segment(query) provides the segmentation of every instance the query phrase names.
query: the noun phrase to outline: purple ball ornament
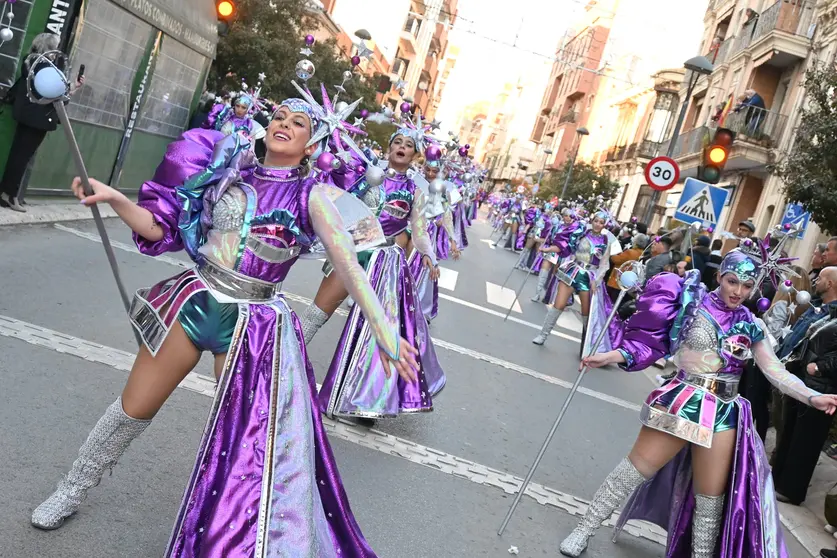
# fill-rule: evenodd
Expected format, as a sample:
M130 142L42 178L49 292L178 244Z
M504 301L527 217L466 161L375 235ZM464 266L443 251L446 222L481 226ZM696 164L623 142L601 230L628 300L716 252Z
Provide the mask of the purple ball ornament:
M311 46L315 43L315 38L313 35L309 34L305 36L305 44L310 47Z
M713 225L712 227L711 225L707 228L707 232L711 234L714 233L715 229Z
M784 282L784 285L787 287L791 287L793 284L792 280L788 279L787 278Z
M466 150L468 150L472 147L471 146L470 144L466 144L465 146Z
M437 161L442 157L442 152L438 145L431 145L426 148L425 154L425 158L429 161Z
M654 240L657 244L658 243L661 241L661 237L660 236L656 236Z
M762 297L760 298L759 298L756 305L759 312L766 312L770 307L771 302L768 298Z
M638 218L636 216L632 216L631 218L631 222L634 223L638 222Z
M402 102L399 108L402 113L406 113L410 112L411 108L411 107L410 103L406 102Z
M459 148L458 153L461 157L466 157L468 154L468 149L464 146L463 146Z
M329 172L333 170L333 165L336 160L333 154L329 152L323 152L317 159L316 164L317 168L325 172Z
M351 61L352 66L357 66L360 64L361 60L359 56L355 55L356 56L352 56Z
M369 115L369 111L366 109L362 109L360 113L361 118L362 118L366 119Z
M743 244L742 242L743 246L750 248L753 244L753 243L751 239L747 238L748 239L744 239Z
M785 231L789 231L791 228L791 224L789 223L785 223L783 226L783 227Z

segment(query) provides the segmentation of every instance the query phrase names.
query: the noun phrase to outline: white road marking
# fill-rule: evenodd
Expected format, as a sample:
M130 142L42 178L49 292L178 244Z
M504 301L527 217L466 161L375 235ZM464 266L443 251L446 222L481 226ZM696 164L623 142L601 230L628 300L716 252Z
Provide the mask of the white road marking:
M451 454L376 430L360 427L350 422L322 417L323 423L330 437L337 438L481 485L501 489L507 494L516 494L522 484L522 478ZM11 337L31 344L102 364L124 372L130 371L134 356L128 352L91 342L32 324L0 315L0 336ZM580 518L586 511L588 502L575 496L535 483L530 483L525 494L541 505L555 507ZM632 535L663 545L666 541L666 532L653 524L631 521L624 530ZM209 377L191 371L179 387L210 397L215 396L215 382ZM619 517L615 513L604 525L612 526Z
M489 239L480 239L480 241L485 243L493 250L497 249L496 248L496 243L493 241Z
M458 272L454 270L441 266L439 267L440 275L438 281L438 287L453 292L456 288L458 277Z
M486 282L486 298L488 303L497 306L507 309L514 303L512 311L521 314L522 310L518 301L516 299L516 294L514 290L494 284L490 282Z

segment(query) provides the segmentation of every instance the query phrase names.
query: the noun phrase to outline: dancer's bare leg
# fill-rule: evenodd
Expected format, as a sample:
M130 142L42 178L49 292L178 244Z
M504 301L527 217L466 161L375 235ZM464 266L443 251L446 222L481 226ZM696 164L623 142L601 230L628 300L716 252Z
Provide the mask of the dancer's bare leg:
M628 456L610 473L594 496L584 517L570 535L561 543L560 552L566 556L577 557L586 549L590 538L602 524L642 482L651 477L672 459L685 446L686 442L672 435L643 426Z
M59 482L57 490L32 513L32 525L44 529L55 529L61 526L66 518L76 512L86 497L88 490L99 483L105 470L113 467L132 441L141 434L180 382L197 364L200 354L179 323L176 321L157 354L154 358L145 346L141 346L121 397L111 404L97 423L80 449L79 454L66 477Z

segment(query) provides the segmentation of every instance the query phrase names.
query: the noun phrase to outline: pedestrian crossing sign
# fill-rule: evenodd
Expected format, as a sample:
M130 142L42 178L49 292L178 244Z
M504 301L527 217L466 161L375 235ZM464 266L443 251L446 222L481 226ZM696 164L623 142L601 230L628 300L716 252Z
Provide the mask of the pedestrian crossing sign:
M685 223L699 222L708 227L712 225L717 226L729 193L726 189L692 178L686 178L683 190L674 215L675 219Z

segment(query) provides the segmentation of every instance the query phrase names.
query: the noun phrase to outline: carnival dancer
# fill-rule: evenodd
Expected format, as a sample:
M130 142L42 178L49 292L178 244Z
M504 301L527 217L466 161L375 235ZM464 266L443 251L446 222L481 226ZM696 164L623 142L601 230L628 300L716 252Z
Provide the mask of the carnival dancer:
M415 382L415 349L392 327L355 257L355 247L335 207L348 207L357 217L348 225L358 237L377 242L374 216L359 217L366 208L344 192L306 178L301 163L313 153L325 122L310 103L290 98L281 103L268 127L265 164L256 164L244 137L207 130L191 130L171 144L153 179L141 187L138 204L101 182L91 180L95 194L85 198L79 178L73 181L73 191L85 204L107 202L133 231L139 251L152 256L185 249L197 267L136 293L130 317L143 342L123 393L102 416L79 451L79 456L55 493L34 511L31 523L42 529L55 529L77 510L91 488L99 483L105 469L112 468L133 439L145 429L170 394L199 361L202 350L214 353L218 389L166 553L170 557L223 556L374 556L353 516L316 406L316 386L299 322L278 288L301 253L319 241L363 312L380 349L379 359L394 366L404 381Z
M369 180L362 181L362 190L356 194L368 204L375 205L380 212L378 218L387 239L387 245L359 255L372 285L385 308L388 317L407 340L418 347L417 381L407 382L386 376L383 362L375 353L375 340L371 337L365 320L356 307L351 310L319 395L320 410L331 417L338 416L372 420L406 413L432 410L432 396L444 387L445 376L437 357L420 307L417 303L415 285L406 261L407 229L412 229L412 242L435 281L438 276L435 249L428 238L425 217L425 195L407 175L410 164L423 147L423 133L408 122L390 137L388 168L379 186L371 184ZM305 311L301 319L307 344L348 295L340 279L329 275L323 281L314 300ZM360 420L368 425L370 420Z
M535 344L543 345L571 299L574 292L578 293L581 303L581 313L583 325L583 336L586 332L587 319L590 308L590 295L601 287L602 278L609 267L609 257L617 249L614 245L616 240L606 227L610 217L606 211L597 211L588 222L584 222L578 227L567 227L552 239L553 245L540 249L545 252L557 254L562 261L555 272L560 282L554 303L549 309L540 333L531 341Z
M234 97L231 104L219 103L213 106L203 125L203 128L219 131L225 135L230 135L236 133L241 133L251 137L262 127L253 118L256 112L260 110L260 105L258 98L261 83L258 88L253 92L242 91Z
M516 248L521 251L516 268L525 271L530 272L536 258L536 254L533 250L539 238L546 228L546 222L544 219L544 212L533 203L523 214L523 230L519 232L516 244ZM549 207L548 211L551 212L551 205L547 202L545 205Z
M499 243L500 247L516 252L516 242L521 220L521 214L526 208L524 202L523 195L517 194L511 200L508 210L505 215L504 224L504 232Z
M617 530L631 519L651 521L668 530L666 557L675 558L785 558L789 556L784 544L767 455L753 425L749 402L738 394L738 383L746 360L754 357L758 367L779 391L830 415L837 407L836 395L823 395L806 387L802 381L786 371L774 354L759 323L742 304L757 287L762 277L777 272L776 259L736 249L725 256L718 273L720 286L707 294L695 269L682 278L667 272L651 278L637 302L637 312L630 318L614 343L614 350L589 356L581 364L594 368L616 363L629 372L643 369L670 353L679 370L675 378L651 393L642 408L640 418L643 425L630 454L615 468L595 495L583 519L559 547L562 555L579 557L597 529L628 496L632 495L619 519Z
M463 177L469 173L465 173L453 172L449 178L448 188L452 195L451 202L452 210L453 224L457 237L457 244L460 250L464 250L468 246L468 242L466 230L467 223L466 216L464 192L466 191L465 184ZM462 147L460 150L460 156L464 158L463 151L466 148ZM451 184L456 190L456 194L452 193Z
M435 246L437 261L443 261L451 258L455 260L459 259L460 253L454 240L453 222L444 181L438 178L439 174L440 160L427 160L424 166L424 177L429 183L425 215L427 222L427 230L431 245ZM411 249L408 258L408 263L415 282L417 297L426 320L429 324L438 315L438 301L439 297L438 276L433 280L429 269L422 264L422 256L417 250Z

